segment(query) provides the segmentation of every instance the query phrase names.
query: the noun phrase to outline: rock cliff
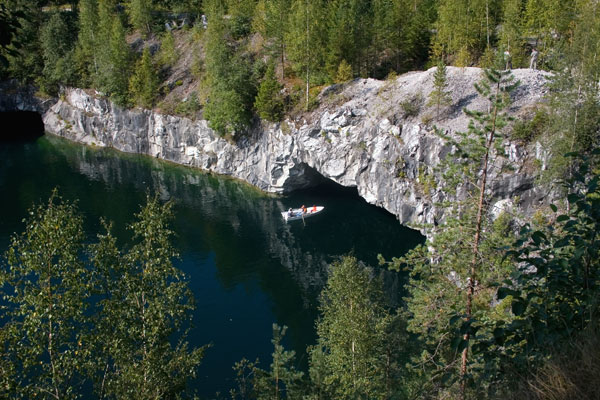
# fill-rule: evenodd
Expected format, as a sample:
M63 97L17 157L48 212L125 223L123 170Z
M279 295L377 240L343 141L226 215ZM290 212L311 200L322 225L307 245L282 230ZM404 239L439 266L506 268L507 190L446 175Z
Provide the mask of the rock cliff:
M437 119L434 108L426 106L427 98L433 87L433 69L422 72L413 72L385 81L362 79L325 89L320 96L320 107L297 119L257 127L251 134L232 143L219 136L209 128L206 121L164 115L148 110L125 110L103 98L79 89L68 89L53 104L37 99L33 94L13 93L3 89L0 110L36 110L42 114L46 131L84 144L113 147L124 152L140 153L244 180L267 192L283 193L309 186L322 176L345 186L357 187L359 194L368 202L384 208L396 215L401 223L436 223L443 219L444 210L435 205L446 196L433 169L451 149L434 132L434 125L448 134L466 130L469 120L462 109L485 110L488 103L477 95L473 85L482 78L480 68L448 68L448 89L452 95L452 106L447 107ZM518 207L526 213L531 212L548 194L545 188L535 184L536 175L535 158L543 157L543 151L507 142L503 153L495 157L494 184L491 190L496 208ZM547 72L518 69L512 72L521 84L513 94L510 112L517 116L529 112L545 96Z

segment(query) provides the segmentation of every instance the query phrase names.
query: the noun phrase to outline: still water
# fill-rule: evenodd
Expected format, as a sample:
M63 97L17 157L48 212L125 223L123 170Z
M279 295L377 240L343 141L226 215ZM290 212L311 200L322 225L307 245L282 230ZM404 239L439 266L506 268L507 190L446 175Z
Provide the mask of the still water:
M198 378L192 385L202 397L213 396L217 391L226 394L233 385L233 364L244 357L250 360L260 358L262 367L267 369L270 363L272 323L289 326L284 345L296 351L300 367L306 367L306 346L315 341L314 323L317 313L318 294L326 279L326 265L341 255L351 252L365 263L375 265L378 252L386 257L399 256L423 240L417 232L401 227L392 215L361 200L354 190L344 189L330 183L284 197L266 195L242 182L159 161L148 157L120 153L113 150L81 146L47 134L35 142L0 144L0 252L4 253L12 233L24 230L23 219L32 205L46 202L53 188L58 187L60 195L69 200L76 200L84 216L87 236L92 240L101 227L99 221L102 217L114 222L114 233L125 243L130 234L126 227L144 202L147 193L158 193L163 200L174 200L176 243L181 258L175 262L187 275L196 300L196 310L193 316L195 326L189 338L193 345L212 344L203 361ZM306 220L284 223L279 212L302 204L326 206L322 214ZM386 287L389 295L398 297L403 277L388 272Z

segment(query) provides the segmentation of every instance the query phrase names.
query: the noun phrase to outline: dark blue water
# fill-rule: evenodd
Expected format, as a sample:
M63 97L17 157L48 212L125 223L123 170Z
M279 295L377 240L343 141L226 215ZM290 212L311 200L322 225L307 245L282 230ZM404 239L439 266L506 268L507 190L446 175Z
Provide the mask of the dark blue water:
M341 255L351 252L364 262L375 265L378 252L386 257L399 256L422 240L420 234L400 226L393 216L364 202L356 196L356 192L327 183L315 188L284 197L266 195L242 182L159 161L148 157L124 154L111 150L86 147L47 135L34 142L0 144L0 253L6 251L11 233L25 229L22 220L34 203L46 202L53 188L57 187L64 198L77 201L86 221L85 229L91 240L100 229L99 219L103 217L114 222L115 234L125 243L130 234L126 227L144 202L147 193L158 193L163 200L174 200L176 244L181 257L176 263L187 275L197 303L191 340L194 345L212 344L203 361L199 378L192 384L202 396L211 396L218 392L226 394L233 385L233 364L244 357L250 360L260 358L263 369L270 365L272 322L290 327L284 344L297 352L301 367L306 365L306 346L313 343L318 294L326 279L326 265ZM284 223L279 212L302 204L326 206L324 212L307 220ZM390 273L386 282L390 296L397 296L403 278Z

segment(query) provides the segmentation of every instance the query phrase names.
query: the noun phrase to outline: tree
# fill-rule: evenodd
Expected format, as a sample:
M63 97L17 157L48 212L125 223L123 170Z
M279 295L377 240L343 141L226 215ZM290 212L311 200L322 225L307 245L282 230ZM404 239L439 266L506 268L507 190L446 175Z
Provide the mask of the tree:
M502 54L507 49L510 53L513 61L513 65L517 68L525 63L525 42L524 38L522 0L507 0L503 3L502 16L502 28L500 32L499 43L499 50Z
M42 9L43 2L40 0L4 0L2 3L6 6L7 12L7 22L11 22L8 26L13 28L5 30L7 34L12 31L19 40L11 40L9 44L4 48L3 55L8 61L8 66L7 71L9 76L24 83L32 83L42 74L43 66L43 61L39 38L40 28L43 24L44 16Z
M129 89L134 103L146 108L152 108L154 102L158 93L159 83L157 73L152 61L149 49L145 48L142 53L141 57L138 61L129 82Z
M186 381L195 376L196 369L201 361L205 347L188 349L187 330L181 331L194 306L193 298L181 271L173 266L172 259L177 255L171 244L172 231L167 227L172 218L171 203L161 205L156 197L147 199L147 203L136 216L137 220L130 227L134 234L135 244L123 255L116 247L116 242L107 226L107 232L99 237L99 241L92 251L92 256L97 269L97 278L95 285L104 296L100 302L94 327L98 334L94 373L98 393L109 397L134 399L171 398L178 396L184 391Z
M503 357L515 375L521 375L541 367L551 361L555 351L564 352L582 332L589 330L597 340L598 293L600 278L600 242L598 238L600 219L600 196L598 183L600 179L597 170L599 152L595 150L591 157L574 154L569 155L578 166L571 178L562 182L569 190L568 196L571 208L563 213L555 205L551 205L552 212L543 224L536 226L531 223L522 227L519 238L506 253L519 267L510 280L498 288L498 298L508 301L516 320L510 324L495 324L495 345L489 347L489 358ZM591 398L596 395L584 387L577 387L582 392L576 397Z
M286 44L287 33L289 29L289 24L288 20L291 4L291 0L273 0L265 2L265 18L264 22L265 30L264 34L269 38L271 42L268 46L274 58L278 58L280 61L281 73L281 79L285 79L285 68Z
M239 38L247 36L251 30L252 17L253 17L256 4L256 0L227 0L227 9L231 19L229 24L232 34L235 38Z
M8 66L8 61L6 57L3 53L8 52L14 55L15 53L14 47L20 47L20 43L16 38L18 31L21 25L17 19L25 17L23 10L17 9L8 9L6 5L3 2L0 6L0 26L2 26L2 34L0 37L0 63L2 67L1 71ZM10 49L11 45L14 46L12 50Z
M127 105L129 101L129 95L128 90L131 65L131 51L126 41L126 32L120 18L114 18L113 20L109 42L108 55L105 88L110 95L111 99L120 105Z
M73 66L73 47L74 39L72 31L63 18L61 12L53 12L48 21L42 28L40 34L40 38L44 63L43 76L39 81L43 90L52 95L58 94L59 85L71 85L75 83L75 72Z
M78 71L84 85L90 85L93 79L98 73L98 55L95 47L102 45L97 42L98 17L98 5L97 0L81 0L79 4L79 28L77 44L75 56Z
M497 16L500 12L497 8L500 2L496 2L488 0L478 0L474 1L464 0L442 0L439 5L436 26L435 44L443 49L443 53L455 58L461 53L461 62L467 63L478 58L486 47L491 43Z
M35 397L68 399L77 397L85 365L84 350L89 344L82 342L82 332L85 328L90 275L80 259L83 240L82 219L74 205L62 200L54 191L46 206L38 206L32 209L26 223L26 230L23 234L13 236L7 254L7 268L4 282L15 290L5 294L8 307L2 331L7 341L2 343L7 369L16 374L7 387L4 381L0 391L8 390L15 394L29 398ZM10 380L3 372L2 380Z
M206 4L207 14L210 21L205 37L207 83L209 91L209 97L205 109L204 116L209 122L210 127L220 134L243 131L249 126L252 118L252 107L256 93L255 81L251 75L250 64L245 54L236 54L233 49L229 47L227 40L228 31L223 16L224 11L221 3L217 0L211 0Z
M303 375L303 372L297 371L293 365L295 357L295 352L285 350L281 342L287 330L286 326L280 328L277 324L273 324L273 337L272 342L274 349L272 356L272 361L269 371L264 371L254 367L254 372L255 376L253 384L254 392L258 400L277 400L285 398L291 399L300 398L299 394L299 382Z
M160 49L158 57L159 59L159 64L165 67L172 67L177 61L179 57L179 54L175 44L175 40L174 36L172 32L165 32L162 37Z
M311 376L322 376L322 387L316 386L316 390L324 390L330 398L385 398L385 369L382 357L385 340L385 328L389 317L382 304L380 290L376 282L370 278L368 270L361 266L355 257L346 256L331 265L331 273L322 295L320 310L321 316L317 323L318 344L311 350Z
M83 221L74 204L62 200L54 191L46 206L37 206L30 211L25 232L12 238L0 276L0 290L4 296L0 308L4 312L0 324L0 397L5 398L34 398L71 399L88 397L92 382L99 398L125 398L129 399L176 398L185 392L187 379L193 378L205 348L189 349L186 341L193 298L182 273L173 266L172 259L176 254L170 243L171 232L167 226L172 217L170 202L162 206L156 198L149 199L132 226L135 242L126 253L118 249L115 238L110 232L110 224L104 223L107 233L99 235L97 242L89 246L84 243Z
M317 79L322 78L324 66L324 55L326 31L323 12L325 5L320 0L294 0L290 17L290 27L287 34L288 52L288 57L291 62L293 67L297 74L305 79L305 109L308 110L309 106L309 91L311 82L318 83Z
M436 106L436 118L439 118L440 110L440 106L447 106L452 103L452 99L450 93L446 90L448 85L447 80L447 72L446 66L443 61L439 61L434 76L433 89L429 95L429 99L428 106Z
M347 61L343 59L340 63L338 67L337 72L335 79L336 82L341 83L347 82L353 79L353 76L352 69L351 65L346 62Z
M270 64L264 77L264 78L259 87L255 102L255 107L260 117L269 121L275 122L281 119L283 112L283 100L280 93L283 86L276 80L274 69L274 65Z
M411 271L407 308L410 314L409 329L420 334L428 350L418 362L426 365L430 363L435 372L423 379L437 385L437 390L448 391L452 396L464 398L468 391L486 391L499 374L499 365L481 363L481 354L477 351L480 340L493 336L488 323L494 319L509 320L510 316L503 311L504 304L493 304L496 286L510 275L511 267L499 250L510 236L507 222L491 222L487 217L488 179L495 155L501 152L502 129L508 122L504 111L510 100L509 93L516 87L508 73L487 70L484 80L475 86L479 94L490 102L488 111L465 111L472 118L468 132L460 133L458 140L442 135L455 150L454 155L447 156L439 168L443 173L444 186L447 194L462 193L467 199L463 202L455 202L446 223L425 246L413 251L402 261L407 263ZM459 382L458 387L437 382L435 376L449 382ZM475 374L480 380L471 379ZM470 349L474 354L469 358ZM476 381L475 385L467 384Z
M151 32L152 10L152 0L129 0L126 4L127 13L129 17L130 22L133 27L141 32L143 37L147 37L147 35Z
M367 50L370 44L370 30L372 26L372 10L367 1L363 0L337 0L329 2L327 13L328 38L327 43L327 68L332 80L336 78L337 68L343 59L351 64L355 73L366 75L370 69L370 60Z

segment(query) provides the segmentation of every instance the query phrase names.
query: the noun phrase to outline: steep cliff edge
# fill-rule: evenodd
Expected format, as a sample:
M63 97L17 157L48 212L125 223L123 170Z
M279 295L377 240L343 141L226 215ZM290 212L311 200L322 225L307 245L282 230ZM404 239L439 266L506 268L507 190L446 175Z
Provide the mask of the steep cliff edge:
M242 179L265 191L283 193L311 185L319 174L342 185L356 187L360 195L370 203L383 207L397 216L401 223L437 223L442 219L444 210L434 205L446 196L433 167L451 150L433 131L434 125L450 134L467 129L469 119L462 111L465 107L474 110L484 110L488 104L477 95L473 85L482 78L480 68L448 68L448 89L452 94L452 104L436 121L434 109L426 106L427 98L433 87L433 70L405 74L393 80L382 81L363 79L325 89L320 97L320 107L300 118L256 128L250 135L232 143L220 137L210 129L204 120L194 121L141 109L128 110L117 107L107 100L80 89L67 89L62 97L52 104L38 99L32 94L2 90L0 110L35 110L41 113L48 132L82 143L113 147L121 151L140 153ZM545 198L547 189L535 184L536 175L533 160L542 153L514 143L505 143L505 154L495 159L493 196L494 202L503 207L516 206L528 214ZM547 72L519 69L512 72L521 84L513 94L511 113L518 116L531 110L545 96ZM517 197L519 204L511 204Z

